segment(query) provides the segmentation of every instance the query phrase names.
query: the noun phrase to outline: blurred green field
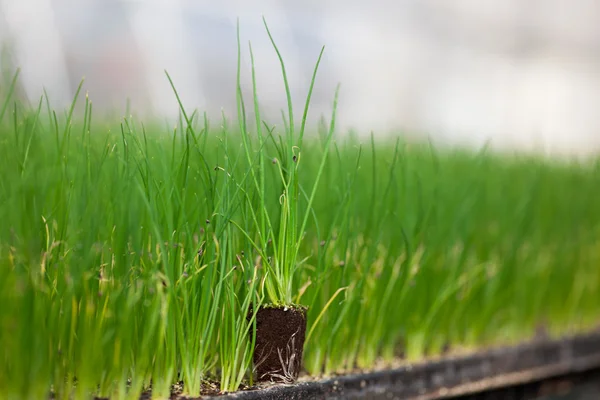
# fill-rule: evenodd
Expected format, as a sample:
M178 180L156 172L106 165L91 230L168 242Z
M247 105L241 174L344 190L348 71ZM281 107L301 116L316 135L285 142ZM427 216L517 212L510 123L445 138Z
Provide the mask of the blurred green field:
M79 98L79 112L54 111L45 97L33 107L12 101L9 92L0 111L0 397L8 399L42 399L52 390L58 399L100 397L136 399L151 383L154 398L167 398L173 383L183 381L184 393L198 396L205 381L218 381L222 391L234 391L242 384L252 384L252 322L245 319L250 307L268 303L309 306L304 366L312 376L389 364L403 357L414 362L449 351L472 351L492 345L514 343L531 338L541 326L551 335L573 334L595 328L600 321L600 164L598 160L570 161L443 147L396 138L373 137L365 141L336 130L330 119L319 127L304 127L300 117L255 125L205 119L200 113L183 112L178 124L169 128L133 119L94 120L90 99ZM240 116L257 113L253 98L240 103Z

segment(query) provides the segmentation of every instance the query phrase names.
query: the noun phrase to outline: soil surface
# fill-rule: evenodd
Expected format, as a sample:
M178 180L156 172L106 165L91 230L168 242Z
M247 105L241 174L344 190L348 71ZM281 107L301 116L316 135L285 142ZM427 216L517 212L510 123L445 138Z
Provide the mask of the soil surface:
M278 307L263 307L256 314L256 337L254 357L254 365L257 382L267 381L289 383L295 382L301 370L306 330L306 309L302 308Z
M208 397L228 395L228 393L221 392L219 382L215 380L205 380L202 384L199 396L188 396L184 395L184 388L183 381L180 382L171 386L169 400L198 400L205 399ZM152 400L152 388L150 387L141 394L139 400ZM242 384L238 390L241 391L256 390L260 388L256 387L252 387ZM95 396L92 400L111 400L108 398Z

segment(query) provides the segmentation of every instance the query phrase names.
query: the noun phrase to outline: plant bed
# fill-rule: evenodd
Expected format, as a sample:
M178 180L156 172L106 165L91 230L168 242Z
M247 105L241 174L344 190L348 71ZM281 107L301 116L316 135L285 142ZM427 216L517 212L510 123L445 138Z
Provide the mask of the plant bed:
M515 346L494 348L473 354L456 356L450 356L414 364L407 364L399 368L338 376L312 382L303 381L293 385L274 385L257 390L242 391L228 395L209 397L221 400L234 399L238 400L321 399L343 398L348 399L368 398L373 399L409 399L422 400L447 399L476 393L509 388L541 381L551 378L582 373L600 368L600 332L552 340L535 340Z
M182 114L174 130L165 136L162 124L140 124L132 117L120 122L117 130L91 124L91 103L86 96L82 117L74 116L78 95L66 115L52 109L46 98L34 110L13 100L10 93L0 93L0 360L0 398L45 398L51 390L57 400L101 398L137 400L142 393L155 399L195 397L216 393L265 398L377 396L380 392L409 396L436 396L493 379L506 380L563 373L597 355L597 342L582 336L562 342L537 341L519 348L483 351L490 344L522 343L541 323L553 337L584 332L598 322L600 279L600 206L600 157L586 162L561 162L535 157L443 148L398 137L336 136L337 88L330 115L309 135L306 118L317 68L323 52L319 54L301 116L295 116L283 60L272 42L281 66L288 107L279 126L263 120L251 53L251 96L244 95L240 62L237 69L237 120L224 116L216 129L197 111L185 109L169 76ZM291 307L298 303L308 307L299 327L278 322L275 314L248 318L249 309L259 310L267 304ZM256 380L292 382L301 370L298 385L272 387ZM399 357L408 360L400 367L372 373L378 365L395 366ZM456 355L464 347L483 352L467 356ZM336 372L344 376L317 381Z

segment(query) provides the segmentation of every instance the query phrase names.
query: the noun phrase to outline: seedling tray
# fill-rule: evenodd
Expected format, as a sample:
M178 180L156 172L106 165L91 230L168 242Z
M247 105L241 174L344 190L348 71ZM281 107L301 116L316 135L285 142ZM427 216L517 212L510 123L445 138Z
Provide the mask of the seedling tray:
M586 373L600 368L600 332L554 340L535 340L515 346L497 348L468 355L452 356L393 369L334 377L312 382L301 382L291 385L278 385L224 395L211 397L213 399L230 400L335 399L401 399L422 400L447 399L459 396L511 387L563 376Z

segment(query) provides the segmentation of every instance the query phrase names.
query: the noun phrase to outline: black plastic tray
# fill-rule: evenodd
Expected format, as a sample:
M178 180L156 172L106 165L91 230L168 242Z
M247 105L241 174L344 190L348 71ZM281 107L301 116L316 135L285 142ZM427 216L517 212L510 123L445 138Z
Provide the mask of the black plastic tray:
M230 394L211 397L216 400L263 400L368 399L384 400L398 399L427 400L456 398L477 393L495 392L563 376L569 376L600 371L600 331L590 334L571 337L558 340L534 341L511 347L497 348L470 355L449 357L433 361L404 366L400 368L367 373L342 376L313 382L304 382L291 385L276 385L261 389L242 391ZM497 398L514 398L512 397L493 397Z

